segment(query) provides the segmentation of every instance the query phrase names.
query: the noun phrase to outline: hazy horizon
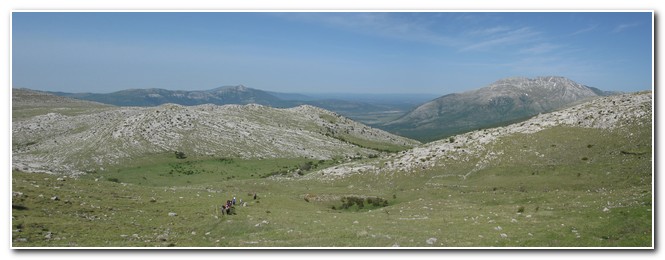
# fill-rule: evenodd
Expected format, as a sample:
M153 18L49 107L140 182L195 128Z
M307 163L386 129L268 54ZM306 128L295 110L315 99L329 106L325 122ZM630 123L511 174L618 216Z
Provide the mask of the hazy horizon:
M582 84L604 90L632 92L653 89L652 12L336 12L23 12L16 12L12 12L12 87L49 91L107 93L128 89L206 90L224 86L243 85L250 88L283 93L354 93L358 94L381 93L447 94L481 88L499 79L510 77L563 76Z

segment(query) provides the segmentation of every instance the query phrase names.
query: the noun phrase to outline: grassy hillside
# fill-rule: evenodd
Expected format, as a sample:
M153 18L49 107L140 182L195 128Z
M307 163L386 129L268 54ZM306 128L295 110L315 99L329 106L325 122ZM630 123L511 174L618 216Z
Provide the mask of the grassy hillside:
M295 169L307 163L307 159L264 161L245 161L238 159L195 160L159 159L153 162L85 176L76 179L49 175L13 172L12 243L13 247L89 247L151 247L155 246L198 247L298 247L302 246L343 247L430 247L490 247L499 246L524 247L652 247L652 219L651 130L647 127L616 131L563 127L556 127L533 134L501 138L494 148L504 151L497 162L462 179L457 176L471 171L475 162L450 161L446 165L412 173L399 172L354 175L343 179L327 180L276 177L264 178L272 172ZM342 197L381 198L388 201L387 207L373 206L365 200L365 206L343 209ZM236 208L237 215L221 215L217 209L223 201L234 196L242 199L249 205ZM259 194L256 201L250 197L255 191ZM180 166L181 172L168 172Z
M72 116L101 112L115 108L113 106L89 101L51 95L43 92L20 88L16 89L12 88L12 122L20 121L31 118L38 115L44 115L50 113L58 113L63 115Z

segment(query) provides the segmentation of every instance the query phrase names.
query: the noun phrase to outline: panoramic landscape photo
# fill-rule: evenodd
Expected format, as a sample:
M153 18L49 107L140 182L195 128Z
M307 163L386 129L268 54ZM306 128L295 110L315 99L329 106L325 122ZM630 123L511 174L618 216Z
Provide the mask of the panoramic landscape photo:
M11 13L11 240L11 248L383 248L654 248L653 12L94 12L43 12L15 11Z

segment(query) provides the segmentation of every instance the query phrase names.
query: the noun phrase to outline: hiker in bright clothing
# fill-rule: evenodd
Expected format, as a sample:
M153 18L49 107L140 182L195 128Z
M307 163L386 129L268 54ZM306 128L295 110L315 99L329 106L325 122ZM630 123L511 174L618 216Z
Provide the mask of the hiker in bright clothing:
M236 205L236 197L234 196L232 200L232 205Z

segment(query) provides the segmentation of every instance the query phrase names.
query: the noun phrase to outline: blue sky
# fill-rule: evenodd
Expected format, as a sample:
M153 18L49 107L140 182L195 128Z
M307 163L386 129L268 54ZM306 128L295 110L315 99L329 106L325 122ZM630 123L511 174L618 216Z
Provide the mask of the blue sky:
M13 12L12 17L12 86L43 90L73 92L110 92L132 88L160 88L176 90L204 90L222 86L243 84L248 87L278 92L421 93L445 94L479 88L505 77L564 76L583 84L606 90L633 91L652 89L652 14L648 12L417 12L373 12L237 13L195 12L191 13L45 12Z

